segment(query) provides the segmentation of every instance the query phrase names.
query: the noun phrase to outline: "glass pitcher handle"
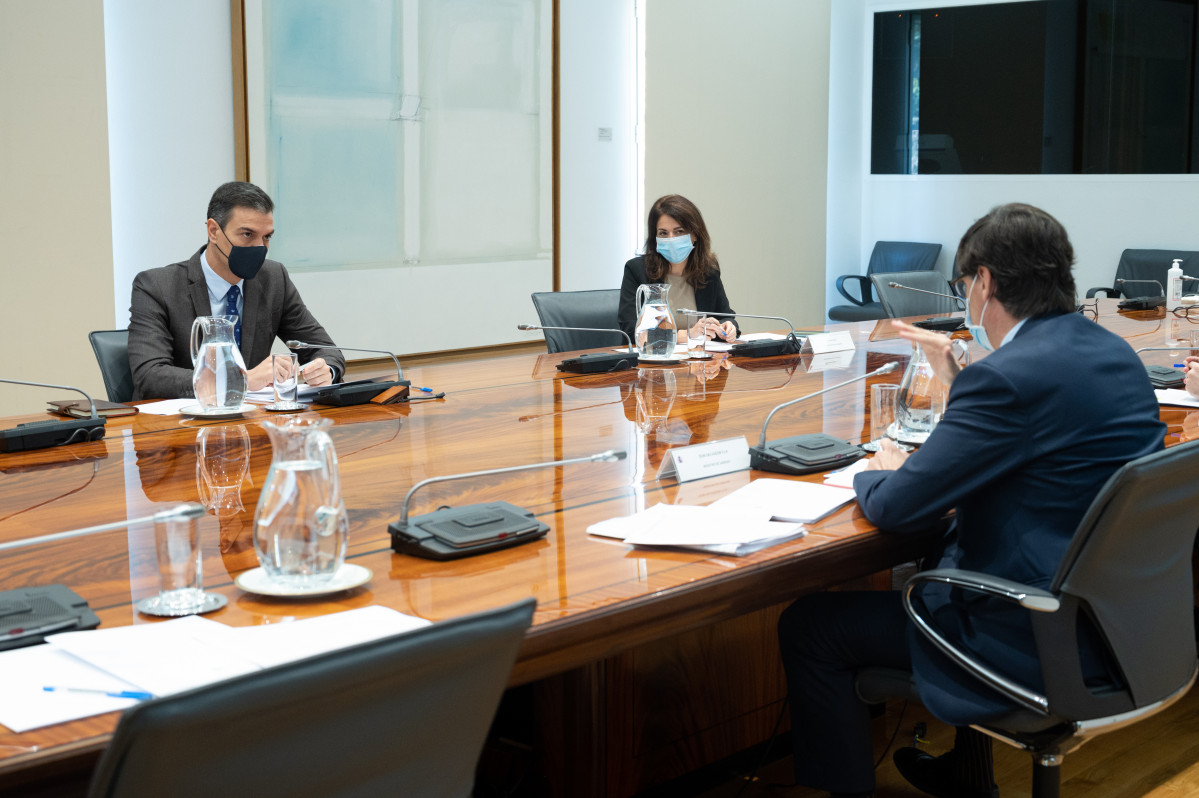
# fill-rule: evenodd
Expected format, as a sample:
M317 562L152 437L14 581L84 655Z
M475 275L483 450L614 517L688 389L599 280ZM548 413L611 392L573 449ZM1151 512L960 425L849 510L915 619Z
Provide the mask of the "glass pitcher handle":
M325 472L329 481L329 487L324 504L335 507L340 506L340 482L336 452L331 437L324 431L312 433L307 446L307 456L312 459L323 464Z
M639 317L644 306L648 292L648 287L645 283L638 286L635 297L636 298L637 316Z
M198 317L193 320L190 339L190 346L191 358L194 366L196 362L201 342L201 317Z
M963 367L971 364L971 357L969 349L969 345L964 339L958 339L950 339L951 351L955 351L955 356L959 364Z

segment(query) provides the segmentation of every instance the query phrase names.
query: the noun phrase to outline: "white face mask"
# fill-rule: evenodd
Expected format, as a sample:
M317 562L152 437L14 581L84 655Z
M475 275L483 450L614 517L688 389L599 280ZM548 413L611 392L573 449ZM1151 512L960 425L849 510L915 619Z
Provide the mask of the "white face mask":
M986 351L993 351L994 347L989 340L988 336L985 329L982 325L982 320L989 302L989 298L985 301L977 324L972 322L971 318L969 301L973 291L974 286L977 282L977 276L974 276L966 300L966 325L968 330L976 342Z

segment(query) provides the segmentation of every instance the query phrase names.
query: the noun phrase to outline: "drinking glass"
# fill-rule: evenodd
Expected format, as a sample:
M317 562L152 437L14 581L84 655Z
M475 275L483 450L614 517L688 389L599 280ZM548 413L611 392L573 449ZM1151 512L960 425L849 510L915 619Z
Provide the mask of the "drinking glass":
M707 337L700 326L700 322L705 318L703 313L696 311L688 311L683 314L687 332L687 351L688 357L702 359L707 357L706 350Z
M264 408L273 411L289 411L305 409L298 401L298 356L295 352L283 354L271 354L272 359L274 402Z
M182 616L209 612L225 605L228 600L222 594L204 593L202 586L202 561L197 517L155 520L155 537L159 582L159 595L138 601L137 607L140 611L154 616Z
M871 429L870 440L861 447L868 451L878 451L881 440L887 437L887 430L895 420L895 409L899 386L894 384L881 384L871 386L870 399L870 425Z

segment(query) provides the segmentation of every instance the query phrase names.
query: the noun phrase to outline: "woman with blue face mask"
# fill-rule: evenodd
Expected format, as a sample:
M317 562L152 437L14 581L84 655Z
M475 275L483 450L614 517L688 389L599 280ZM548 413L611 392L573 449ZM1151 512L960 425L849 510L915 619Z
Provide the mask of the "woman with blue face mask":
M667 195L656 200L649 211L645 255L633 258L625 264L618 315L619 327L633 338L637 313L636 292L641 284L663 283L670 284L669 303L678 325L678 342L686 342L686 333L679 310L685 308L720 314L733 314L721 280L718 261L711 249L710 238L700 211L691 201L679 195ZM703 317L698 325L710 340L731 341L737 337L739 329L733 316Z

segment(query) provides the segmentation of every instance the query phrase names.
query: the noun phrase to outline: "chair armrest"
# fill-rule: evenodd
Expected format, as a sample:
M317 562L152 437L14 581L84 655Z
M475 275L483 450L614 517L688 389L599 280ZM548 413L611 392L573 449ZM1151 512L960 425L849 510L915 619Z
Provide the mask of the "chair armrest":
M838 292L854 305L862 306L873 301L872 288L868 277L861 275L842 275L836 278L836 288ZM846 280L856 280L859 284L859 293L862 298L856 298L850 295L846 289L845 284Z
M1107 287L1096 287L1087 290L1086 298L1092 298L1101 293L1103 297L1108 298L1114 297L1118 298L1123 296L1123 292L1119 288Z
M1022 706L1043 715L1049 715L1047 697L1015 682L961 649L934 628L932 618L923 612L923 602L917 607L913 593L923 584L938 583L995 596L1035 611L1056 612L1061 603L1053 594L1012 581L977 572L952 569L937 569L918 573L908 580L902 595L905 610L919 632L927 638L944 654L965 671Z

